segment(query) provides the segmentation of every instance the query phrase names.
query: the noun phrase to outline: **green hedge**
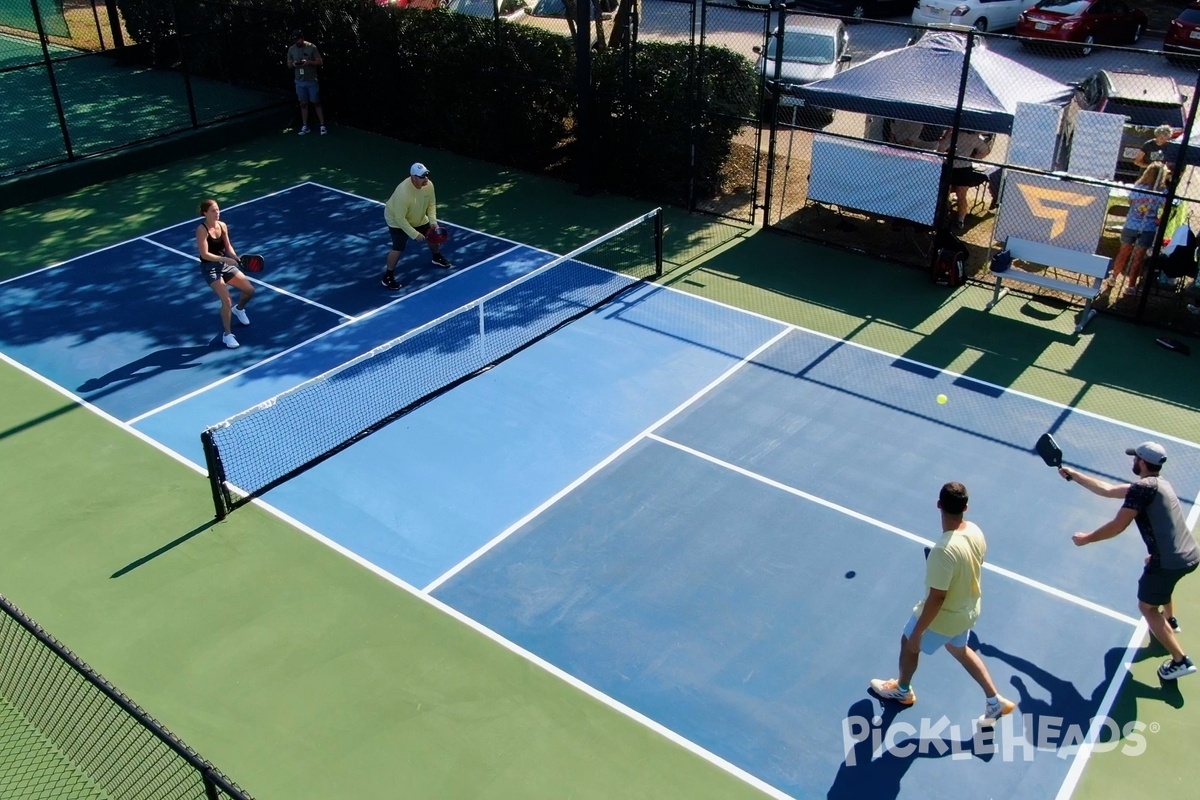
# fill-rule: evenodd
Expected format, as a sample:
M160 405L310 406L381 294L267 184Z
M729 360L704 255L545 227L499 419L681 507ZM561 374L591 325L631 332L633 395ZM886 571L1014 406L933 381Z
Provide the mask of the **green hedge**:
M320 77L327 114L339 122L498 163L578 177L575 160L587 156L594 187L685 204L693 187L699 200L719 193L721 174L737 132L757 100L756 74L749 60L724 48L693 49L689 43L641 43L633 55L621 48L594 52L593 146L584 154L577 139L574 47L567 37L532 26L438 11L387 8L369 0L229 0L223 3L192 0L170 0L118 0L129 34L139 43L154 45L160 67L163 53L177 53L175 22L182 30L190 70L239 83L290 89L291 75L283 63L291 27L298 27L321 48L326 64ZM693 78L697 63L704 69L703 81Z

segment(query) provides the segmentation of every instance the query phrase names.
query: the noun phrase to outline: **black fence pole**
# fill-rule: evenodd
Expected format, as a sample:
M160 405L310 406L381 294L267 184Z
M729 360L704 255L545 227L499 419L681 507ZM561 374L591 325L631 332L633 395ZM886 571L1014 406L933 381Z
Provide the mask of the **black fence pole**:
M96 5L95 0L92 0L91 6L97 37L99 48L102 51L106 49L104 38L99 16Z
M29 0L35 22L43 56L43 61L45 66L60 127L67 159L74 160L73 149L64 109L47 43L47 36L38 5L36 0Z
M970 68L970 61L974 42L975 30L966 33L966 38L955 110L947 149L939 182L938 195L935 211L935 229L940 230L947 225L946 216L951 175L957 155L957 147ZM938 257L938 246L930 248L930 268Z
M576 172L579 191L583 194L594 194L594 102L592 82L592 55L591 40L592 32L590 0L576 0L575 10L576 34L576 85L577 89L578 153Z
M114 49L124 48L125 44L117 5L117 0L105 0L105 4L110 30L112 36Z
M194 95L187 64L188 58L188 39L181 27L176 3L171 0L169 7L179 51L179 69L183 80L191 127L194 130L199 128L198 116L196 111Z
M1193 89L1183 135L1179 144L1179 149L1174 163L1153 245L1145 256L1145 269L1142 277L1143 289L1138 297L1134 320L1138 324L1144 323L1151 286L1156 282L1160 271L1159 258L1164 237L1169 233L1167 229L1176 197L1176 189L1185 165L1187 151L1200 98L1200 75Z
M778 140L778 111L780 107L781 91L782 59L785 32L786 10L781 0L771 0L770 10L764 16L764 44L762 50L763 73L759 79L765 82L768 59L771 53L771 40L775 40L774 57L770 63L772 73L769 86L764 86L763 96L765 100L761 109L761 115L769 125L769 131L763 205L764 215L764 227L770 227L772 222L770 209L774 192L776 163ZM778 21L775 31L771 31L771 18L774 13ZM790 137L796 135L794 129L789 132Z

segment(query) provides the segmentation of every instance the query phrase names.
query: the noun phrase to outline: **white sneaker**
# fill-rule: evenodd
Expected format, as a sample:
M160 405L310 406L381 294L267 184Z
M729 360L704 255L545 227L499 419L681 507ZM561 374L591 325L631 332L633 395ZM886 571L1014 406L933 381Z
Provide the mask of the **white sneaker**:
M239 347L239 343L233 334L223 334L222 341L227 348L232 349Z
M327 130L326 126L322 125L321 127L320 125L319 131L320 135L325 135L327 134Z
M309 126L305 125L300 128L298 135L302 136L311 133Z
M237 319L240 324L247 326L250 324L247 314L244 309L238 308L237 306L233 306L231 310L233 317Z
M977 719L981 726L993 725L998 719L1011 713L1017 707L1016 703L1001 696L997 696L998 702L995 704L985 703L985 710L983 715Z

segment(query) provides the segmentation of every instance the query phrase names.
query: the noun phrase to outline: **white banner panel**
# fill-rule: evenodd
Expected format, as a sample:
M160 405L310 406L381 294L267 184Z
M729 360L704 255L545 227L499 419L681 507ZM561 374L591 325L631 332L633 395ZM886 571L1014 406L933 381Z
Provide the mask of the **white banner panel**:
M1062 107L1041 104L1017 103L1007 158L1007 164L1048 171L1054 170L1054 161L1062 113Z
M817 133L813 140L811 169L808 191L808 200L838 205L890 217L900 218L933 227L942 159L935 155L905 150L875 143L844 140Z
M1074 127L1068 170L1071 174L1107 180L1114 178L1122 138L1125 119L1122 115L1081 110L1077 115Z
M1070 182L1049 176L1029 174L1009 169L1004 172L1003 204L1000 209L995 236L1001 241L1011 236L1091 254L1096 252L1102 234L1108 206L1108 188Z

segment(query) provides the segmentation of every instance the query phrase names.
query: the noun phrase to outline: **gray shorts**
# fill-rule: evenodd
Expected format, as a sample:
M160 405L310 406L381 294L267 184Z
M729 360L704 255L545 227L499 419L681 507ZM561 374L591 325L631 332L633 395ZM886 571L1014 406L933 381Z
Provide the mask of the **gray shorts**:
M947 644L951 644L957 647L966 647L969 641L970 629L952 637L937 633L926 628L922 636L920 651L925 654L932 654ZM917 621L917 615L913 613L905 628L903 634L906 639L911 636Z
M298 80L294 82L298 99L302 103L320 104L319 89L319 83L315 80Z

